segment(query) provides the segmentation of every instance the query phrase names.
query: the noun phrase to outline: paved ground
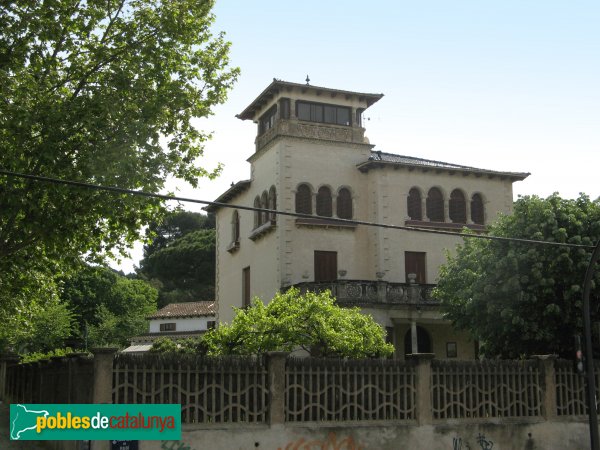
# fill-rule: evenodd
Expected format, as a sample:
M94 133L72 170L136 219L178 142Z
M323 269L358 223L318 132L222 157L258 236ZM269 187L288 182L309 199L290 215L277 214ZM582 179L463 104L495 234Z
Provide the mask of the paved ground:
M9 435L9 415L10 417L9 409L9 405L0 402L0 449L2 450L7 449L14 450L49 450L43 446L41 441L11 441Z

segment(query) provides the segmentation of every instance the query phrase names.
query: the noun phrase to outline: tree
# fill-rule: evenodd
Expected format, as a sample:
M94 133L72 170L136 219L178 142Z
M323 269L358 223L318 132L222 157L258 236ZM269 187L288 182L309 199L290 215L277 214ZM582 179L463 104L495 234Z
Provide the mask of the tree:
M318 293L308 292L302 296L298 290L293 288L284 293L278 293L266 306L260 299L255 298L253 305L245 309L238 309L235 317L230 325L224 324L206 334L204 339L209 355L250 355L259 354L269 351L291 351L298 348L304 349L314 356L359 358L366 357L383 357L391 355L394 349L392 345L385 342L385 331L370 316L362 314L359 308L342 308L336 305L334 299L329 291Z
M458 248L455 256L448 256L448 262L441 267L439 281L433 295L441 300L443 311L457 328L470 331L473 338L481 342L481 350L485 355L512 358L526 355L555 353L565 357L573 356L574 336L581 333L583 325L582 302L582 286L592 250L585 249L465 238L464 244ZM534 196L523 197L515 202L513 215L503 217L488 230L491 235L577 244L594 245L600 238L600 201L591 201L585 194L574 200L562 199L556 194L544 199ZM600 303L592 301L592 320L600 320ZM597 271L592 296L597 299L600 293L600 275Z
M223 102L239 71L227 68L229 47L222 34L213 37L211 30L213 1L181 0L135 0L28 2L18 0L0 5L0 168L7 170L155 192L163 188L167 177L182 179L195 186L199 176L213 176L219 171L209 171L196 164L208 135L197 128L193 119L210 116L213 106ZM68 266L81 257L98 258L112 250L123 251L140 236L141 228L160 213L163 205L158 200L41 183L0 175L0 273L15 273L32 261L44 259L63 262ZM10 297L5 291L2 299L9 301Z
M154 284L159 291L159 305L163 306L169 303L190 301L209 300L214 299L215 265L215 240L214 217L185 211L174 211L166 215L163 221L152 224L149 228L148 235L154 236L151 242L144 248L144 257L140 263L138 275Z
M95 346L112 344L121 346L126 345L131 337L148 331L147 317L156 311L158 292L144 280L130 279L117 273L111 269L99 266L82 265L76 274L63 280L62 299L72 309L75 321L78 325L79 347L83 344L82 340L86 332L88 333L88 346Z

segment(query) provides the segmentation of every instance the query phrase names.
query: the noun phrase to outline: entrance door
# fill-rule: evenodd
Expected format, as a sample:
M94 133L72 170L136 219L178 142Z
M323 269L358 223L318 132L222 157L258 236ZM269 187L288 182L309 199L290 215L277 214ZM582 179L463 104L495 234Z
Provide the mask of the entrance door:
M337 278L337 252L331 251L314 251L314 282L324 282L335 281Z
M406 282L409 282L408 274L412 273L416 274L416 284L426 284L426 268L425 264L426 258L426 252L405 252L405 266Z
M422 327L417 325L417 341L418 353L432 353L432 346L431 339L428 332ZM412 330L409 328L404 337L404 353L405 355L413 353L412 344Z

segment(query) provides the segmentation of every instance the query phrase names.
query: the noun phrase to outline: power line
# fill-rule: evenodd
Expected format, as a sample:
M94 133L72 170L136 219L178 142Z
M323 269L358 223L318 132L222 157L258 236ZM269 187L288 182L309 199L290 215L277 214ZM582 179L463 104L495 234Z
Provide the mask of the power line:
M311 219L324 219L323 217L300 213L245 206L205 200L146 192L112 186L104 186L95 184L20 173L0 169L0 175L8 176L36 181L118 193L172 201L202 204L211 206L286 216ZM594 249L595 246L590 245L554 242L539 240L494 236L486 234L476 234L407 226L389 224L358 220L327 217L326 221L350 225L360 225L383 228L434 234L501 241L543 245L550 245L560 247Z

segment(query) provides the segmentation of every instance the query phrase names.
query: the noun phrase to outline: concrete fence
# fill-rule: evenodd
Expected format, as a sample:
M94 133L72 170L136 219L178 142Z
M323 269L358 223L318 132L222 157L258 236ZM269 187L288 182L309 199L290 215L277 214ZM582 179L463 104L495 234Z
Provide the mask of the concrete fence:
M286 353L273 353L257 358L228 357L224 358L116 354L114 348L95 351L93 357L77 355L41 363L19 364L13 359L0 359L0 394L5 402L38 403L181 403L184 435L199 445L206 445L214 438L227 448L228 433L239 433L239 440L270 436L281 441L295 436L304 439L316 430L328 436L331 430L343 430L357 442L362 439L364 444L377 441L374 427L393 431L396 437L387 444L372 444L372 448L393 448L398 439L415 440L426 429L434 430L433 435L448 440L448 433L460 432L460 439L483 440L475 435L473 429L486 430L491 426L513 428L518 425L535 431L564 429L578 446L585 442L586 409L584 379L573 370L573 363L547 356L521 361L460 361L434 360L430 354L412 355L407 361L389 360L338 360L289 357ZM145 443L143 450L164 449L170 444ZM101 443L94 443L93 449L107 447ZM550 440L544 448L555 448ZM499 436L504 436L506 430L500 427Z

